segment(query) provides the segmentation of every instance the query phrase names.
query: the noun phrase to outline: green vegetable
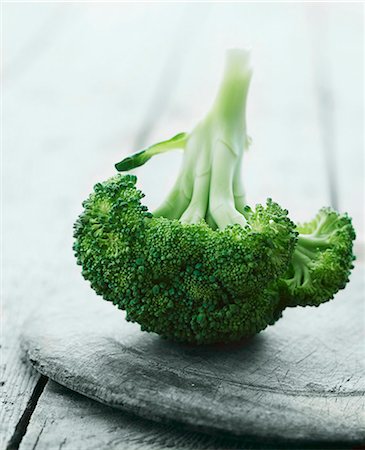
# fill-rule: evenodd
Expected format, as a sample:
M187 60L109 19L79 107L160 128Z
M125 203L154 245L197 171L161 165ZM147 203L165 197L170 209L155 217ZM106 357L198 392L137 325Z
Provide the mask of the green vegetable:
M247 95L251 74L248 52L240 50L229 51L224 78L213 107L206 117L190 134L182 133L128 157L115 166L120 171L130 170L143 164L156 154L179 148L184 150L184 160L176 183L164 203L152 214L140 203L144 195L136 188L136 176L119 174L95 186L94 191L83 204L84 210L76 222L74 250L83 274L97 293L127 312L127 320L138 322L143 330L151 331L173 340L197 343L229 342L253 335L276 321L286 306L317 305L328 300L346 284L352 265L352 242L355 236L349 217L323 208L312 222L297 227L288 217L288 212L270 199L265 206L258 205L252 209L245 204L240 171L242 156L249 143L245 116Z
M352 243L355 238L355 233L351 221L347 214L341 215L329 208L322 208L311 222L296 227L299 234L298 241L293 254L291 263L287 272L278 283L282 300L285 306L308 305L316 306L331 299L337 291L344 288L348 280L354 258L352 251Z
M179 133L169 140L157 143L131 156L126 158L120 162L115 165L115 166L118 171L126 171L131 170L142 165L150 159L155 155L161 153L166 152L170 150L180 148L184 148L188 137L188 133Z

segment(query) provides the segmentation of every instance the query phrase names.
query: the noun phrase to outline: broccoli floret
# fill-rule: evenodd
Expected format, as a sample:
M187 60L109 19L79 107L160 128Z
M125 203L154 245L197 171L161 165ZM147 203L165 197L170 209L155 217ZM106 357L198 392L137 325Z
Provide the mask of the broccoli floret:
M152 216L141 203L143 195L135 186L136 177L118 175L103 183L96 185L93 193L84 203L84 211L75 225L75 251L85 277L97 293L127 312L127 319L141 324L142 328L176 340L202 343L233 340L258 332L268 324L277 301L260 293L280 275L284 273L289 263L296 240L295 226L287 217L287 213L269 199L265 207L258 205L255 210L245 208L246 226L233 225L221 230L214 230L203 220L196 224L185 224L177 220Z
M74 250L83 275L99 295L126 311L127 320L140 323L142 329L177 341L199 343L229 342L253 335L277 321L286 306L317 305L329 299L346 284L352 265L352 241L355 237L350 218L324 208L311 223L296 226L288 217L288 212L269 198L264 206L249 207L246 203L240 173L242 156L250 141L246 131L246 100L251 77L249 54L245 51L235 50L228 53L226 71L216 100L206 118L199 123L191 133L180 133L171 139L148 147L116 164L118 171L128 171L143 164L155 155L177 148L184 149L183 165L173 189L159 208L151 214L141 202L144 194L136 188L136 176L119 174L95 186L94 191L83 204L84 210L75 225Z
M299 233L298 239L288 271L281 279L279 283L280 294L282 298L282 303L286 306L303 306L312 305L316 306L331 299L337 291L344 288L349 279L350 272L353 267L354 256L352 250L355 233L351 221L347 214L341 215L337 212L329 208L322 208L311 222L296 226Z

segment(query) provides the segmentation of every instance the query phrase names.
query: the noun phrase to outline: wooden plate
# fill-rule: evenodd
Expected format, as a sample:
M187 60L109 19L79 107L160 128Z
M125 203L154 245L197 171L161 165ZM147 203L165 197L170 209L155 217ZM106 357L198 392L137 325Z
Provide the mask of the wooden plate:
M318 442L357 445L365 441L364 398L364 288L361 269L358 267L353 274L351 282L334 300L317 308L297 308L285 311L282 320L250 340L236 345L200 347L181 345L165 341L156 335L141 332L138 326L126 322L122 313L109 303L69 297L62 303L50 303L30 318L23 332L22 345L32 365L43 374L71 389L103 403L153 420L177 422L199 430L247 437L264 441L281 441L298 445Z

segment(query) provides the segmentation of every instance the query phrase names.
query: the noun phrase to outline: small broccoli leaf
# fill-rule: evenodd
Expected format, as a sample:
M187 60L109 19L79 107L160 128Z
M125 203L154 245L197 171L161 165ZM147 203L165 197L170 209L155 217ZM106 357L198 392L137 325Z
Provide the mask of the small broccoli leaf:
M184 149L189 136L187 132L182 132L165 141L159 142L124 159L116 164L115 165L116 169L120 172L131 170L144 164L155 155L161 153L167 152L171 150L178 149Z

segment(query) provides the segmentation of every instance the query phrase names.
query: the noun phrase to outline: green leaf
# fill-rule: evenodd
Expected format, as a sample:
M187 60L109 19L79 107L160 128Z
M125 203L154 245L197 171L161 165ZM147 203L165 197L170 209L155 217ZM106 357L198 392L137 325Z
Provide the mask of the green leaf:
M184 149L189 136L188 133L183 132L176 135L169 139L155 144L130 156L115 164L116 169L120 172L127 171L131 170L144 164L155 155L161 153L167 152L174 149Z

